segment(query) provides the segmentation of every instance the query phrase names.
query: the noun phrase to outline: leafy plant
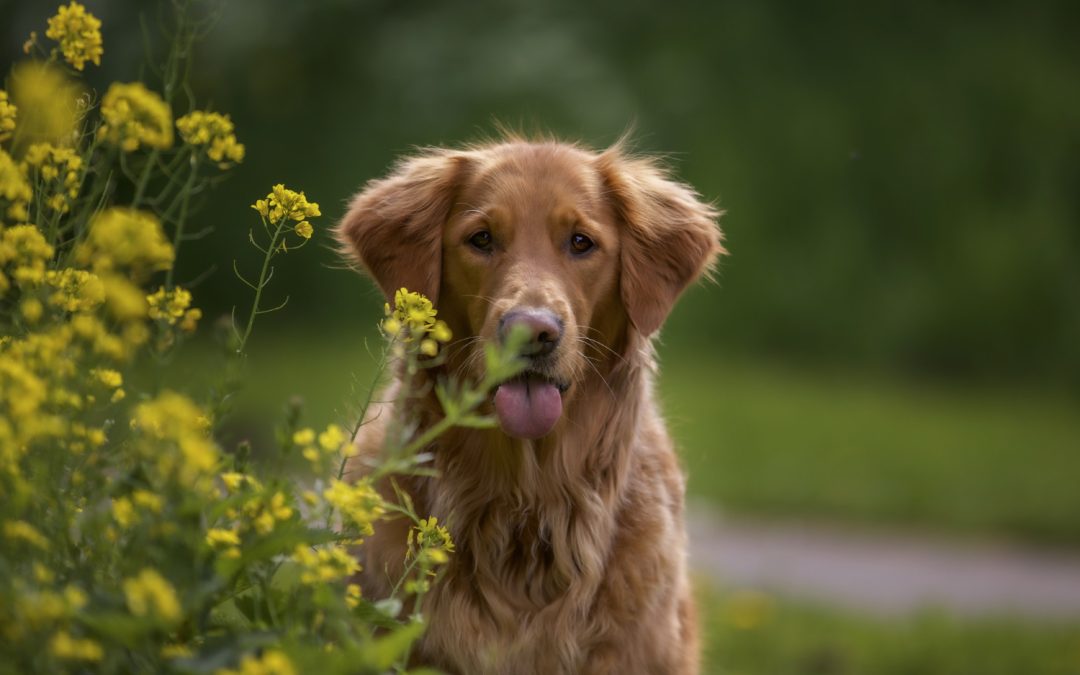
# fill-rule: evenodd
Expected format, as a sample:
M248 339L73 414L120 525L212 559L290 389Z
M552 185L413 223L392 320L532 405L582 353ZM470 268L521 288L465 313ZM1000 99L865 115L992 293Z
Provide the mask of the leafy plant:
M479 383L441 382L437 391L446 416L422 431L407 413L395 420L381 462L355 483L343 479L367 406L353 420L317 431L300 425L300 411L289 413L274 448L259 448L259 458L301 456L305 461L253 461L249 446L225 447L214 438L240 386L257 317L271 311L264 296L276 264L310 241L320 209L302 193L278 185L254 205L263 227L250 230L249 241L263 256L257 277L233 270L253 294L251 305L223 339L221 382L201 398L180 394L160 377L139 386L131 376L135 368L154 368L180 350L203 318L190 289L177 284L172 271L183 243L204 233L186 230L196 207L229 169L245 159L229 116L196 107L186 80L193 44L207 24L190 16L186 2L174 2L173 41L156 72L159 88L147 82L112 83L100 100L77 80L81 71L104 55L99 21L74 1L48 20L47 41L32 35L25 48L36 57L15 67L0 99L0 475L0 672L188 672L192 673L403 672L411 645L423 633L422 598L455 549L447 529L415 509L404 493L386 500L375 487L396 475L429 471L423 449L450 426L492 424L476 411L494 386L519 370L515 340L488 349L486 377ZM381 324L386 340L379 372L397 368L406 383L421 369L438 365L450 331L426 298L402 288ZM350 550L389 517L410 519L406 572L389 598L366 598L352 579L360 567Z

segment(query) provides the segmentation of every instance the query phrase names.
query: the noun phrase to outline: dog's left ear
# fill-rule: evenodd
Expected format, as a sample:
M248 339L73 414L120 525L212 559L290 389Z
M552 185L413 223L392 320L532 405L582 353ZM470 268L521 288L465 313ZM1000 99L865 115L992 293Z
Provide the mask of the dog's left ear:
M403 287L425 294L434 304L438 301L441 267L441 247L443 226L448 218L468 161L464 152L430 148L419 155L402 160L387 177L370 181L351 202L348 212L335 229L335 235L345 254L357 260L373 278L392 304L396 290Z
M604 182L623 232L621 258L621 297L632 325L644 336L650 335L660 328L678 297L689 284L712 270L718 255L726 253L722 245L722 234L717 224L721 212L701 199L691 187L672 180L653 158L627 156L618 144L597 156L596 167Z

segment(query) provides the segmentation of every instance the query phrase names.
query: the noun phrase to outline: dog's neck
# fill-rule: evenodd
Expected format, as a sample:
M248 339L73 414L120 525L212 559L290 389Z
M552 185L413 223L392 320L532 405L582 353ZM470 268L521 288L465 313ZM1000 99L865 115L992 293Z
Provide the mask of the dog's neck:
M634 348L574 385L577 389L568 398L563 417L551 433L536 441L510 438L499 429L454 428L429 447L439 477L419 479L413 486L416 505L449 524L458 547L457 562L470 568L473 575L497 577L517 576L535 607L541 607L574 588L602 576L604 561L598 554L609 549L616 534L615 515L623 495L641 428L652 392L653 351L650 341L641 338ZM437 405L432 394L426 406Z

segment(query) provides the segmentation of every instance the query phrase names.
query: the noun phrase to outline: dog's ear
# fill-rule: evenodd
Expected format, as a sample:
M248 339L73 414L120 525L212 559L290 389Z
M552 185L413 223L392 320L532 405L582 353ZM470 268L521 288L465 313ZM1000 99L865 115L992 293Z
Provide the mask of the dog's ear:
M623 151L620 143L597 156L596 165L620 223L622 235L621 266L621 298L633 326L646 337L660 328L681 292L701 275L711 272L718 255L726 253L722 245L722 234L716 222L722 213L701 199L691 187L672 180L655 159L630 156Z
M442 230L453 206L454 200L468 163L466 153L432 148L419 155L402 160L387 177L370 181L351 202L348 212L336 228L335 235L344 252L358 261L368 272L391 303L397 289L404 288L425 294L434 304L438 301L441 267Z

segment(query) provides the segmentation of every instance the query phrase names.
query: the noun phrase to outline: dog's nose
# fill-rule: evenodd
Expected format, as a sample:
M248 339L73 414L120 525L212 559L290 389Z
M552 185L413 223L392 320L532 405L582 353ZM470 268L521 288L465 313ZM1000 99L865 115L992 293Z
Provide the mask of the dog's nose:
M524 353L530 356L546 356L554 351L561 337L562 331L562 322L551 310L536 308L518 308L509 311L501 318L499 326L499 337L504 340L514 326L522 326L528 331L529 339L525 346Z

